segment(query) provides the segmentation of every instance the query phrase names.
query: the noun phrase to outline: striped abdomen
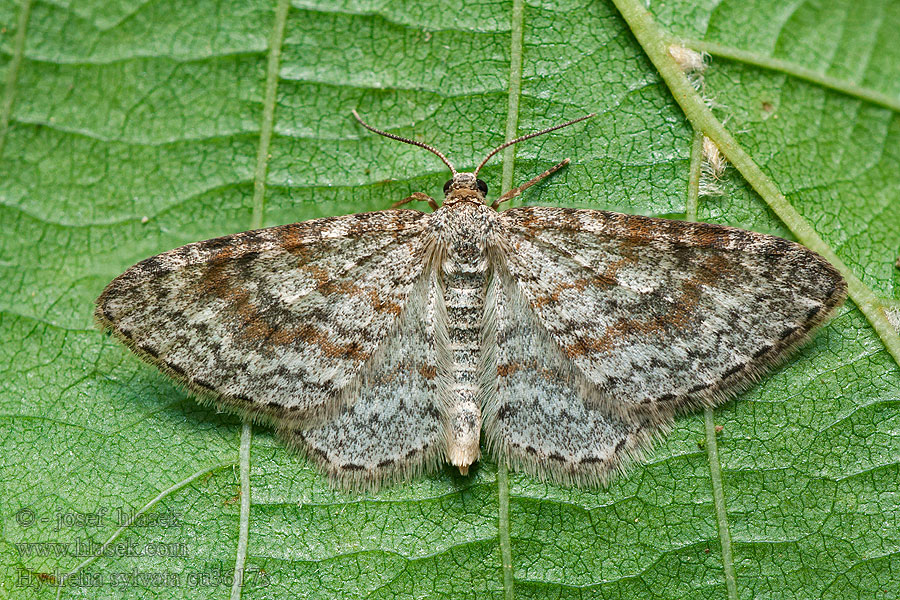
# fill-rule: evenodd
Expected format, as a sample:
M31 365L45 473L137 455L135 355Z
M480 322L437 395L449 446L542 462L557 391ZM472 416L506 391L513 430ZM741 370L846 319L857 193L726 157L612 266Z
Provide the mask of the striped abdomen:
M460 468L461 473L466 474L469 465L479 458L480 434L482 420L479 402L479 362L481 351L480 339L484 309L486 276L483 264L479 260L471 262L458 261L455 270L445 273L444 278L452 384L450 390L448 457L451 463Z
M441 223L444 254L441 265L448 343L446 357L448 364L449 388L445 390L448 412L448 460L465 474L469 466L480 456L480 433L482 422L480 395L480 370L488 261L485 250L492 210L486 206L467 202L451 206L446 203L438 217L447 219Z

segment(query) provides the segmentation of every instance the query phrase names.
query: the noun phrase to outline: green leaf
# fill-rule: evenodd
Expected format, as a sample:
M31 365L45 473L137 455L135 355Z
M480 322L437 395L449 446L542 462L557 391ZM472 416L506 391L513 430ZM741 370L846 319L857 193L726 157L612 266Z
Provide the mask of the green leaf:
M900 342L884 311L900 308L900 276L894 265L900 246L900 7L890 0L781 2L668 0L644 12L640 3L561 2L544 4L477 3L451 9L437 3L266 3L259 1L20 3L0 0L0 282L0 597L84 598L469 597L570 598L890 598L900 586L900 370ZM200 407L169 381L92 327L92 302L108 281L135 261L186 243L266 225L383 208L416 190L438 195L447 171L431 154L368 134L349 117L354 107L374 125L433 144L464 170L505 139L596 111L597 118L518 146L483 171L491 190L518 184L568 156L570 168L524 194L528 204L583 206L718 222L800 239L834 258L851 281L852 301L788 363L715 413L685 416L642 464L601 491L567 490L482 462L467 479L450 470L365 497L334 492L304 460L291 454L266 429L243 430L238 419ZM715 140L735 165L724 174L722 195L689 200L700 130ZM688 86L666 51L672 42L713 53L698 93ZM235 570L243 574L244 590L231 589ZM132 526L118 528L135 511L144 511Z

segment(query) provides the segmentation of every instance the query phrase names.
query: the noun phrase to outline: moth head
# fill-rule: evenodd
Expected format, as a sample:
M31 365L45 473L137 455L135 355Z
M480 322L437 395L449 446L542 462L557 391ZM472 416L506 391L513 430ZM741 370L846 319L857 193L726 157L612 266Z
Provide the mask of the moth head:
M479 195L481 200L483 201L488 191L488 185L482 180L477 178L474 173L455 173L452 178L445 183L443 189L445 196L449 196L452 192L460 190L470 190L475 192Z

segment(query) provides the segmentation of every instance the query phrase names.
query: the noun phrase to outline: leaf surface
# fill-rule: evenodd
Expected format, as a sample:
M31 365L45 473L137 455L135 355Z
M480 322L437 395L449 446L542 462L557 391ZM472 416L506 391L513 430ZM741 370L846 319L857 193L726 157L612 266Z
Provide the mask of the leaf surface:
M522 134L596 111L591 121L522 144L482 172L495 196L509 167L515 186L569 156L570 167L522 196L527 204L589 207L679 218L687 216L694 130L628 24L612 4L566 1L541 4L478 3L451 10L438 3L334 2L280 4L252 1L41 3L0 1L0 6L0 76L4 83L0 127L0 449L0 597L56 597L55 581L74 570L59 595L64 598L221 598L231 594L234 571L244 573L243 598L307 597L390 598L510 597L529 598L891 598L900 586L900 372L889 348L897 334L876 329L852 301L792 360L710 417L722 431L708 439L703 414L682 417L645 463L600 491L569 490L510 473L508 494L495 465L483 461L468 479L447 469L434 476L362 497L335 492L304 460L292 455L263 428L244 436L238 419L200 407L160 374L93 329L92 302L108 281L138 260L186 243L252 228L383 208L417 190L438 196L447 171L431 154L366 133L349 116L353 108L378 127L437 146L461 169L470 169L505 138L510 122ZM713 52L701 89L726 129L877 301L873 311L900 304L900 276L894 265L900 245L900 7L888 0L791 3L677 0L649 6L655 25L687 45ZM791 237L791 229L769 207L753 179L730 167L720 196L700 198L696 218ZM148 512L118 535L119 521L144 508ZM249 480L249 512L242 510L241 469ZM505 580L501 557L506 549L513 562Z

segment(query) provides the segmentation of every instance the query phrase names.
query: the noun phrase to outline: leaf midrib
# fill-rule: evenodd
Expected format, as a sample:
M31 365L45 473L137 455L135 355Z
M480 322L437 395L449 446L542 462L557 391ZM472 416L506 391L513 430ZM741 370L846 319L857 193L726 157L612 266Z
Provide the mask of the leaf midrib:
M13 43L13 57L9 64L4 85L2 104L0 104L0 158L2 158L10 119L16 95L18 75L24 55L24 51L32 0L24 0L20 8L18 18L16 36Z
M261 229L264 220L266 184L270 147L273 130L281 57L283 49L284 35L290 4L290 0L278 0L272 29L269 40L269 50L267 59L266 83L254 180L254 191L250 229ZM242 427L239 448L240 488L241 496L238 539L230 600L239 600L242 592L249 541L249 522L251 501L250 458L252 439L252 423L246 421Z

